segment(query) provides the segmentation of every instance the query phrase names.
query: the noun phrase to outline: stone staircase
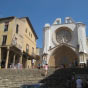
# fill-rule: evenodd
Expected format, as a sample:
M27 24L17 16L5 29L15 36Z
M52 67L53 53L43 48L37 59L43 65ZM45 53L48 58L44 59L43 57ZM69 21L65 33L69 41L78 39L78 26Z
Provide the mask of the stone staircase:
M37 83L45 77L41 76L41 71L37 69L24 69L22 70L18 69L20 70L14 69L15 70L11 69L1 69L0 72L0 88L18 88L22 85L27 84L33 84Z
M84 75L85 78L88 79L88 68L66 68L64 69L59 69L54 71L53 74L52 74L40 81L41 82L45 84L41 87L47 88L45 87L48 86L48 88L68 88L68 80L70 80L70 84L72 80L72 76L73 76L75 72L75 77L79 76L81 73L82 77ZM85 75L86 75L86 76L85 77ZM71 88L71 87L70 86L70 88Z
M40 87L42 88L66 88L66 83L69 78L70 80L74 71L76 75L77 74L88 74L88 70L87 68L83 69L79 68L72 68L74 69L69 68L63 69L59 69L49 68L48 74L45 78L44 74L44 70L42 68L41 70L37 69L21 69L23 70L17 69L0 69L0 88L20 88L21 85L25 85L27 84L31 85L30 84L42 83L44 84Z

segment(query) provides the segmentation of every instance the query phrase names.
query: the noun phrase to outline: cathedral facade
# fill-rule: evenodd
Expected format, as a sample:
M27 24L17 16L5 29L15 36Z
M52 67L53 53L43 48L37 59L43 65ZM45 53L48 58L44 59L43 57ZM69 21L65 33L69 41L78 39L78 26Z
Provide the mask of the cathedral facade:
M84 24L81 22L74 22L71 17L66 17L64 23L61 22L61 18L57 18L52 25L48 24L45 24L43 32L44 33L43 40L43 59L45 59L46 60L48 65L51 67L57 67L62 65L69 66L71 64L77 63L80 64L87 64L88 60L88 44L86 34L86 28L85 24Z

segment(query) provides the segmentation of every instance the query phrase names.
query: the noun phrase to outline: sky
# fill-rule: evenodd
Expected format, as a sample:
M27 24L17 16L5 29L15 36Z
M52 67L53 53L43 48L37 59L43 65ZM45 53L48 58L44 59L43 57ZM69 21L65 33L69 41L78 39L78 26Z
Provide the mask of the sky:
M30 20L36 33L37 34L39 39L37 41L37 47L38 47L42 48L43 42L43 30L44 26L46 23L50 23L50 25L52 25L56 18L62 18L63 23L64 22L64 18L70 16L68 17L72 17L73 20L77 22L84 22L82 23L86 24L86 32L88 37L88 0L0 0L0 15L1 19L3 17L13 16L20 17L29 17Z

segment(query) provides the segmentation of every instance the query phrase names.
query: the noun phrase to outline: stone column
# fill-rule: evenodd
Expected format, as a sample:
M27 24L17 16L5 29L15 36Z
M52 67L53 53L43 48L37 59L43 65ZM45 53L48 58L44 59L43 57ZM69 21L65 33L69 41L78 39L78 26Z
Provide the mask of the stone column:
M13 64L15 64L15 59L16 55L14 54L13 60Z
M7 55L5 65L6 70L8 68L8 64L9 56L9 47L7 47Z
M27 68L27 64L28 58L26 56L25 61L25 68Z
M27 68L27 66L28 58L25 62L25 68Z
M1 68L1 59L2 61L1 56L1 46L0 49L0 70Z
M22 56L24 55L21 55L19 61L22 65Z

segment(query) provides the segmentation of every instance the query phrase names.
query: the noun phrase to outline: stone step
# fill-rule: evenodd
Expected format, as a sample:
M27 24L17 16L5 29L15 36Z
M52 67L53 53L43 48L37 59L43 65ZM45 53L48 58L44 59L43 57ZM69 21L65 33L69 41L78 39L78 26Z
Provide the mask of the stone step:
M70 75L70 78L72 74L74 71L77 75L78 73L82 74L86 74L84 73L88 74L88 69L62 69L56 70L52 68L49 68L48 73L48 75L47 76L41 75L44 74L44 70L42 68L41 70L35 69L25 69L21 70L13 69L15 70L11 69L1 69L0 72L0 88L18 88L22 85L27 84L35 84L41 82L45 83L45 88L65 88L64 85L65 84L67 79ZM63 81L64 80L66 81Z

